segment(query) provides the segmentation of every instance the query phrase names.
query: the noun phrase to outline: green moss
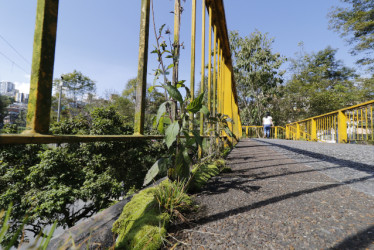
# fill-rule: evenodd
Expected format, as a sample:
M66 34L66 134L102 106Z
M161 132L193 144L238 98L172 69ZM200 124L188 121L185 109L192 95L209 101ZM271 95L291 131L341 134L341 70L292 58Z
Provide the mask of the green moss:
M197 192L201 190L202 188L208 181L211 177L216 176L220 173L223 172L227 173L228 172L232 172L231 168L225 166L225 160L221 159L219 159L209 164L200 164L195 166L191 172L192 172L192 177L189 186L189 191L193 192Z
M159 206L154 196L155 188L148 188L135 195L130 202L126 204L121 215L118 220L114 223L112 231L118 235L116 242L116 249L159 249L162 243L162 239L166 236L166 226L171 217L166 213L161 213Z
M222 158L226 158L228 156L232 149L231 147L226 147L221 155Z
M219 174L220 172L219 168L215 165L211 164L209 165L199 165L195 167L192 171L192 178L189 187L189 191L196 192L200 190L207 183L210 178Z
M155 197L156 189L163 193L170 193L165 197L159 197L159 199L167 201L173 198L173 206L175 209L183 211L184 207L192 207L192 200L173 183L166 180L157 187L149 188L142 191L135 195L130 202L126 204L121 215L118 220L114 223L112 231L118 235L116 242L116 249L159 249L162 245L163 240L167 235L166 227L172 215L161 211L160 206ZM207 183L210 178L219 174L225 167L225 160L217 160L210 164L198 165L192 170L192 177L189 188L190 191L198 191ZM164 204L163 209L171 210Z

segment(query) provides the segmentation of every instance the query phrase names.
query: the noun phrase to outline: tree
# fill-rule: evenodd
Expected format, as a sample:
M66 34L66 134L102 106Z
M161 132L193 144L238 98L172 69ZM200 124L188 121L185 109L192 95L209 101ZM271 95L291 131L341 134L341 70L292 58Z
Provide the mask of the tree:
M88 77L82 74L81 72L75 70L71 73L63 74L61 75L61 79L55 79L54 84L56 86L60 86L61 83L63 87L64 88L73 100L73 101L76 106L77 100L78 96L79 97L83 98L84 95L90 93L94 93L96 88L96 83Z
M373 56L374 40L374 1L370 0L340 0L349 5L347 8L337 7L329 13L330 21L330 28L341 34L344 37L350 37L347 39L350 44L355 44L351 52L355 55L364 51L366 55L356 62L363 65L371 65L369 69L374 69L374 60Z
M15 100L12 98L7 96L1 95L0 96L0 125L4 124L3 123L3 120L7 114L8 113L6 109L8 105L12 103ZM1 125L0 127L1 129Z
M136 98L137 79L138 78L131 78L133 79L129 79L124 90L122 92L122 96L126 98L131 101L131 102L135 104Z
M10 240L12 236L21 225L26 215L28 216L26 230L31 231L38 234L43 227L57 221L58 225L64 227L71 227L78 221L89 216L110 205L112 201L133 188L140 188L146 172L164 149L158 143L145 140L135 140L137 141L115 142L78 143L71 143L56 147L49 147L35 144L23 145L0 145L0 210L6 209L11 202L13 203L11 227L6 238ZM71 120L64 120L51 126L52 134L96 134L103 135L107 134L128 135L133 133L133 129L124 123L124 118L112 108L97 108L90 113L89 117L82 117L78 116ZM12 125L6 132L13 133L17 130Z
M291 70L293 74L290 81L286 83L285 99L286 103L284 108L288 110L287 115L289 120L299 120L329 112L348 106L353 105L361 98L359 90L355 85L354 81L357 76L354 69L344 66L343 62L335 57L337 50L327 46L327 48L316 53L310 54L300 54L298 58L291 60Z
M263 34L259 31L255 31L248 37L240 37L237 31L230 31L230 47L233 54L233 64L239 99L239 107L241 111L241 118L243 123L248 125L261 124L262 117L266 111L271 110L270 102L277 94L277 85L283 82L283 77L284 72L279 69L285 60L279 53L273 53L271 46L275 39L269 39L267 34Z

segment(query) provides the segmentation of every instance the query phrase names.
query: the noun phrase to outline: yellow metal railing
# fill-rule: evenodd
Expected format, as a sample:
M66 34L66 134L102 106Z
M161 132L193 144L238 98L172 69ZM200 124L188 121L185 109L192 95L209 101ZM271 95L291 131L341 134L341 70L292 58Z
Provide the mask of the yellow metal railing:
M286 125L286 139L315 141L332 142L344 143L349 142L361 142L374 143L374 115L373 111L374 105L374 100L366 102L318 116L312 117L304 120L291 123Z
M243 128L243 134L244 134L246 138L263 138L264 136L264 131L263 126L242 126ZM286 137L286 130L284 127L278 126L272 126L271 129L270 134L270 138L275 139L285 139Z
M27 129L20 135L0 135L0 144L56 143L69 142L117 141L160 138L156 136L144 135L144 123L147 67L148 53L150 6L150 0L141 0L141 13L139 47L138 78L134 128L135 134L131 136L107 135L103 136L93 135L49 135L52 83L57 27L58 11L59 7L58 0L38 0L34 39L30 91L27 118ZM219 113L229 116L234 122L229 124L230 129L237 138L241 138L242 130L238 107L238 103L228 36L223 0L202 0L201 15L202 13L201 74L202 83L208 73L208 105L211 115L214 116ZM192 0L191 27L191 72L190 87L193 99L195 79L195 67L196 5L196 0ZM206 41L205 18L207 12L209 19L209 46L207 52L205 48ZM200 134L206 137L206 119L201 115ZM174 39L179 43L179 24L176 20L174 27ZM206 55L208 55L209 69L207 73L205 71ZM175 0L175 6L180 6L180 0ZM200 91L206 91L202 86Z

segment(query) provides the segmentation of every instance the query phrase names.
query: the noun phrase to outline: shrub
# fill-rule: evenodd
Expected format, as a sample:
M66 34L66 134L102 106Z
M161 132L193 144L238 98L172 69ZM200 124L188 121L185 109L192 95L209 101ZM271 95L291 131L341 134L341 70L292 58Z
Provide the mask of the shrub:
M131 189L141 187L145 174L163 149L158 142L138 140L122 142L70 143L58 146L34 145L12 145L0 146L0 209L5 209L12 201L14 205L11 223L6 238L11 238L20 226L25 215L29 215L27 229L32 231L37 235L45 225L51 224L56 220L59 226L70 227L83 218L88 217L111 204L112 200L117 198ZM132 128L123 123L123 118L113 110L114 109L95 109L90 117L80 117L54 124L50 130L55 134L132 134Z

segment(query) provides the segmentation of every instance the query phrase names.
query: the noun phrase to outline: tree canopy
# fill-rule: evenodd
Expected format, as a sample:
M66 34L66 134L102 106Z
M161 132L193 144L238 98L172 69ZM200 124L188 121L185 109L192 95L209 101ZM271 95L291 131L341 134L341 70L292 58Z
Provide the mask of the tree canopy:
M280 68L285 59L278 53L272 51L272 45L275 39L268 38L268 34L264 34L259 31L255 31L246 37L240 37L238 31L230 31L230 47L233 54L233 64L239 99L239 107L241 111L241 117L243 124L261 124L262 117L271 107L268 105L270 101L277 93L277 85L283 82L283 72Z
M288 103L285 108L291 111L287 114L291 120L298 120L330 112L344 107L353 105L362 99L362 93L358 87L358 83L355 80L357 76L354 69L345 66L342 61L336 58L336 54L337 50L328 47L323 50L310 54L307 53L301 54L295 59L291 59L291 70L293 74L291 78L286 85L286 93L285 97Z
M374 70L374 59L373 55L374 41L374 1L370 0L341 0L341 2L345 3L349 6L345 8L341 7L337 7L329 14L330 18L330 27L334 30L340 33L343 37L347 37L350 44L354 44L352 51L353 54L357 54L361 52L365 52L364 56L359 60L357 62L363 65L371 65L370 68Z
M90 93L94 93L96 89L96 85L95 81L94 81L87 76L83 75L80 71L75 70L71 73L61 74L61 79L55 79L54 84L57 86L61 84L73 100L75 104L76 100L77 102L77 97L83 97L83 95Z

